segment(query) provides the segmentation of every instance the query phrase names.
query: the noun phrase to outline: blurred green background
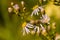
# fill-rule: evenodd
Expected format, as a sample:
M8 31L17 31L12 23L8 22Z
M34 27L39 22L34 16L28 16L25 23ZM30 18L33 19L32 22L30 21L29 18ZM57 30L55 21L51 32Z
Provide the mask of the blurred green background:
M41 40L39 39L44 40L42 39L41 38L37 36L29 35L23 37L22 34L22 26L21 28L22 23L26 20L26 18L22 19L20 19L22 18L14 14L12 17L12 20L9 19L8 10L9 5L10 7L10 2L18 3L20 6L20 3L22 0L4 0L0 0L0 40ZM45 9L46 12L49 17L50 15L51 21L52 22L56 22L57 27L56 25L56 30L59 34L60 32L60 6L55 5L54 6L53 1L48 1L47 3L46 1L47 4L44 3L44 5L46 5ZM32 7L38 4L40 5L39 2L39 0L23 0L24 1L27 9L28 9L28 12L26 13L31 13L32 10L31 9Z

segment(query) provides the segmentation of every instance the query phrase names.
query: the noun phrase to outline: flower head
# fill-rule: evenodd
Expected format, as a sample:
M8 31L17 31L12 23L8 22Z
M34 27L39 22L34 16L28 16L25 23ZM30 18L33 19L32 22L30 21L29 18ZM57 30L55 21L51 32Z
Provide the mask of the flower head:
M19 6L20 5L16 4L12 7L16 10L19 10Z

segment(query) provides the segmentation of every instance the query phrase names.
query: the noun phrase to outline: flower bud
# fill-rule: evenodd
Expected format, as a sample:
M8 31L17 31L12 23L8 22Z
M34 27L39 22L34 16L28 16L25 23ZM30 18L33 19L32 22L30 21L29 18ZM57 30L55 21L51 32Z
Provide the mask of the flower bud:
M46 30L42 30L42 35L46 36L47 34Z
M11 3L12 7L14 4L12 1Z
M24 6L24 1L21 1L21 4L23 8Z
M9 14L10 13L12 12L12 8L10 6L8 9Z
M52 24L52 28L55 29L56 29L56 23L54 21Z

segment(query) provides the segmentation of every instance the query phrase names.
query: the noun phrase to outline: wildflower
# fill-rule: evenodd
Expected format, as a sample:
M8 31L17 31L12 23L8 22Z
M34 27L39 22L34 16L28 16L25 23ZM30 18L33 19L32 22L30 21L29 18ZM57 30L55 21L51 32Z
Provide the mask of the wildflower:
M44 10L42 6L37 8L39 8L39 11L40 9L42 13Z
M49 23L50 19L46 14L44 15L42 15L42 17L41 22L44 23Z
M19 6L20 5L16 4L12 7L16 10L19 10Z
M27 24L25 22L23 26L25 26L23 29L23 30L25 30L23 31L23 34L26 32L26 34L32 33L31 34L35 34L36 31L36 26L33 25L34 21L31 20L31 22L30 23L27 23ZM26 31L24 32L24 31ZM26 25L25 24L26 24Z
M33 26L29 23L25 24L27 23L25 21L24 24L21 26L25 26L23 28L23 34L26 34L24 33L29 34L30 32L29 28L32 28L29 26Z
M29 29L25 27L25 30L28 35L30 32L30 30Z
M37 13L41 10L42 13L44 10L42 7L38 7L34 9L31 15L31 16L35 15L39 15L39 13Z
M38 15L39 9L38 8L36 9L32 12L31 16L36 15Z

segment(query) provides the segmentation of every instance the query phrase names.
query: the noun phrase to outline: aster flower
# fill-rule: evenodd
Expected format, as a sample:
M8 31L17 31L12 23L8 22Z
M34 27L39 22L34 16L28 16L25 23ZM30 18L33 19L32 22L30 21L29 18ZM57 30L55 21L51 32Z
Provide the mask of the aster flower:
M44 8L42 6L37 8L42 11L41 12L45 11L44 10Z
M16 4L12 7L16 10L19 10L19 6L20 5Z
M39 15L38 14L39 9L38 8L36 9L32 12L31 16L35 15Z
M49 23L50 19L46 14L41 16L43 17L42 18L41 22L44 23Z
M30 30L29 29L25 27L25 30L28 35L30 32Z
M39 15L39 13L37 13L41 10L42 13L44 11L43 7L36 7L38 8L34 9L31 15L31 16L35 15Z

